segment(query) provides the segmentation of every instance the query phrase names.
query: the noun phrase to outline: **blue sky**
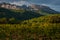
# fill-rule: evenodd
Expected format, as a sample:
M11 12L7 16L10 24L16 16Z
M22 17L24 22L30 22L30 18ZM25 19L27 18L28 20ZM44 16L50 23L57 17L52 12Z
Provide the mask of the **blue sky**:
M5 2L9 2L13 4L13 3L19 5L32 3L37 4L41 5L39 4L46 5L57 11L60 11L60 0L0 0L1 3L2 1ZM27 1L29 2L26 2Z

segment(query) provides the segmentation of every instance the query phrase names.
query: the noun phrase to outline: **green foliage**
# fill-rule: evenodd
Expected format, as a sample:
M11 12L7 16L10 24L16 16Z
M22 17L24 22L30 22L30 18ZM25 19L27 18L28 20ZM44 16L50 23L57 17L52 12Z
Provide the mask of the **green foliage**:
M60 40L60 23L58 21L60 21L59 18L60 18L60 15L52 15L50 16L49 14L48 16L43 16L38 18L35 18L30 20L26 20L19 24L0 24L0 38L1 40ZM14 18L10 18L10 21L15 20ZM54 19L54 23L52 23ZM56 19L58 19L58 21ZM56 23L55 21L57 21ZM52 20L52 21L51 20Z
M56 14L52 15L52 14L44 16L43 16L40 14L35 12L24 10L10 10L2 8L0 8L0 40L60 40L60 14ZM40 18L40 16L41 16L41 17Z

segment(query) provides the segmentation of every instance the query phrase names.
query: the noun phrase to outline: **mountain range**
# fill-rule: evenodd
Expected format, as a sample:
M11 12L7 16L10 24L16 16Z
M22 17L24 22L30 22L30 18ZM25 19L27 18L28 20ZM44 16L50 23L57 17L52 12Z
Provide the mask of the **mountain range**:
M5 2L18 5L26 4L27 5L30 3L35 4L39 4L40 5L41 4L46 5L50 7L55 10L60 12L60 0L0 0L0 2Z
M0 3L0 7L10 9L22 9L34 11L39 11L37 10L42 11L43 11L47 13L60 13L56 11L47 6L43 5L30 4L29 6L25 5L19 6L14 4L6 3L2 2L4 3Z

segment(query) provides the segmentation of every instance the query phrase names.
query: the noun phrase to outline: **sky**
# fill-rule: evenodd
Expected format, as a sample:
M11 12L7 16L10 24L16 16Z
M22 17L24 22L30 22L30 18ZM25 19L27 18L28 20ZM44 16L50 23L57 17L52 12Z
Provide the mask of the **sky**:
M44 5L48 6L53 9L60 12L60 0L0 0L0 2L7 2L13 4L20 5L27 4L25 5L34 4Z

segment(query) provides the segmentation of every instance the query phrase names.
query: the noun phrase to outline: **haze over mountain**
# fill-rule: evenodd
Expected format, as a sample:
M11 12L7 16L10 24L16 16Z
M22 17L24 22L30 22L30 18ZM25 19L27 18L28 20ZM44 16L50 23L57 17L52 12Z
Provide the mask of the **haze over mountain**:
M60 11L60 0L0 0L0 2L8 2L20 5L25 4L29 5L28 4L30 3L37 4L41 5L39 4L46 5L57 11Z

